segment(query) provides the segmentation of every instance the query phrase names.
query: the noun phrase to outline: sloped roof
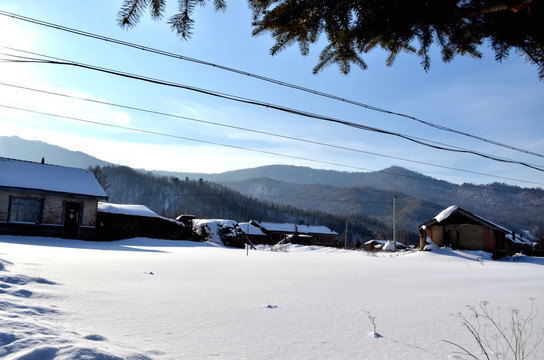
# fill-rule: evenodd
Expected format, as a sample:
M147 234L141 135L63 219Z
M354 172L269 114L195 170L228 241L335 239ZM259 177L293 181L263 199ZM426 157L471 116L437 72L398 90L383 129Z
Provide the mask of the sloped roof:
M277 232L291 233L310 234L317 234L338 235L338 233L332 230L325 226L319 226L299 225L287 223L279 223L263 222L259 222L260 226L268 232L272 231Z
M239 226L242 231L247 234L250 235L265 236L266 234L258 227L253 225L253 224L246 222L242 222L244 223L239 223Z
M53 165L3 158L0 157L0 187L9 188L16 188L30 190L36 190L77 195L83 195L107 199L107 195L102 188L94 176L89 170L85 169Z
M105 213L122 215L134 217L139 217L154 218L163 220L180 225L183 225L183 222L173 219L162 216L159 215L144 205L132 204L119 204L104 202L98 202L98 209L97 209L99 213Z
M455 215L459 215L472 221L472 222L486 226L492 229L500 231L506 234L510 234L511 231L484 218L478 215L474 214L455 205L453 205L443 210L432 219L423 224L423 226L430 226L439 223L446 222Z
M125 215L147 217L160 218L160 216L151 210L147 207L143 205L121 204L108 203L104 202L98 202L98 210L99 212Z

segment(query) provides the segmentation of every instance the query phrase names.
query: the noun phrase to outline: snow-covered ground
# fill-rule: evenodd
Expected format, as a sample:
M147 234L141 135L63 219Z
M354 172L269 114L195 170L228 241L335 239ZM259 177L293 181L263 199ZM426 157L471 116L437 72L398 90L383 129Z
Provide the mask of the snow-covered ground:
M519 308L522 315L530 309L532 297L539 311L534 324L536 329L544 329L544 260L520 256L514 261L492 261L485 253L439 250L428 252L385 253L374 256L365 252L316 247L292 246L285 252L233 249L211 244L147 239L135 239L104 243L28 237L0 236L0 356L9 359L348 359L462 359L456 348L441 340L449 340L476 350L469 335L454 314L466 311L466 306L488 300L490 307ZM529 359L544 359L544 344ZM378 336L369 336L373 329L369 314L374 317Z

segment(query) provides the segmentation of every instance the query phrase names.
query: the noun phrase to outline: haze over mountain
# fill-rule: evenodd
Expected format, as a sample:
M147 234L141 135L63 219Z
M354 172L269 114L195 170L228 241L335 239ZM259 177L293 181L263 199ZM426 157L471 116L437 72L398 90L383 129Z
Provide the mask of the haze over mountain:
M225 172L220 174L178 173L159 171L149 172L141 171L147 183L158 182L156 186L147 186L155 190L133 189L136 177L128 171L109 170L113 186L107 190L111 201L130 203L138 202L148 206L157 212L180 211L172 204L177 185L167 179L208 181L222 185L246 196L237 206L224 204L225 208L220 207L216 194L215 206L200 195L200 203L208 202L206 207L198 207L197 194L192 194L192 205L183 207L184 211L193 212L201 211L203 215L214 217L232 217L236 220L247 220L243 209L250 196L253 200L297 208L309 212L328 213L347 220L355 227L364 222L375 234L381 227L383 233L389 233L393 219L393 197L396 196L397 218L397 229L413 232L417 231L417 226L431 218L446 207L454 204L503 226L515 230L529 230L537 235L544 231L544 190L525 188L496 183L485 185L464 184L456 185L399 167L392 167L377 172L357 173L313 169L308 167L276 165ZM90 166L111 166L111 164L80 152L75 152L41 142L29 141L14 137L0 137L0 156L37 161L44 155L48 163L86 168ZM262 211L259 220L273 221L273 218L264 218L267 211ZM224 193L220 187L210 186L213 191ZM126 193L139 194L143 196L119 196ZM308 215L301 216L301 221L309 221ZM175 186L167 191L160 188ZM279 212L274 211L274 216L279 218ZM238 208L229 212L228 207ZM151 190L153 194L142 194ZM183 200L187 203L188 193ZM291 216L287 219L298 221Z
M72 151L59 146L46 143L47 142L25 140L15 136L0 136L0 156L3 157L29 161L40 162L43 156L47 163L51 164L82 168L86 168L97 165L102 166L112 165L112 164L96 158L79 151Z

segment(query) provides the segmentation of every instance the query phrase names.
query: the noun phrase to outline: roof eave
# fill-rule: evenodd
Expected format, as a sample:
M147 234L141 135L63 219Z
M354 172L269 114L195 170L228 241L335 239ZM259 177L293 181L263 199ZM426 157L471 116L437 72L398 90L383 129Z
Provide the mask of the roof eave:
M89 194L79 193L64 192L56 191L41 189L28 188L20 187L4 186L0 186L0 190L11 191L25 192L34 193L39 193L55 195L74 197L79 197L94 198L98 200L108 200L108 195Z

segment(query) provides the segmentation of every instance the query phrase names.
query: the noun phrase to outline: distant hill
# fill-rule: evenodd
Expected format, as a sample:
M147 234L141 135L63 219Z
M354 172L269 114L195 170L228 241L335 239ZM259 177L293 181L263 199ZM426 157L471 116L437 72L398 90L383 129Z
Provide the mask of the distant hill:
M290 166L277 165L254 169L249 169L214 175L208 179L239 191L244 194L258 194L263 198L283 204L287 203L307 210L318 209L345 216L356 213L371 216L387 224L392 223L392 199L395 194L398 199L398 226L407 229L417 229L417 225L433 217L441 210L451 205L457 205L508 228L519 231L526 228L536 234L544 231L544 190L538 188L532 189L497 183L486 185L463 184L459 185L436 179L399 167L392 167L380 171L367 173L349 173ZM231 179L245 179L236 181Z
M288 204L280 204L253 197L245 196L236 191L215 183L202 180L187 179L181 180L177 177L157 175L151 172L142 172L123 166L108 166L101 169L102 173L106 175L106 189L110 202L118 203L141 204L145 205L159 214L172 218L185 213L189 213L199 218L215 218L236 220L240 222L251 220L295 223L303 225L324 225L341 234L345 228L345 218L324 211L304 210ZM390 237L388 226L369 216L359 218L359 224L353 224L350 230L350 241L357 236L362 240L374 238L377 234ZM409 234L402 233L403 239L416 240L418 236L413 232Z
M459 185L437 179L400 167L392 167L374 172L346 172L314 169L300 166L272 165L217 174L188 173L159 171L139 172L183 181L187 180L204 181L225 186L245 196L245 204L251 195L254 200L296 208L304 211L328 213L352 221L363 219L375 234L381 227L386 234L392 225L392 209L393 195L397 196L397 228L415 232L418 225L430 219L443 209L451 205L458 205L493 222L517 231L528 230L536 234L544 233L544 189L524 188L497 183L486 185L463 184ZM39 141L29 141L14 137L0 137L0 156L37 161L44 155L47 163L86 168L92 165L107 166L111 164L80 152L71 151ZM172 208L167 196L152 196L145 194L141 197L118 197L136 183L124 174L123 179L110 191L116 193L112 201L145 204L158 212ZM211 203L201 212L207 216L226 216L234 213ZM194 212L199 202L195 200L184 210ZM111 171L111 177L118 177L125 172ZM191 194L186 199L198 199L197 195ZM158 180L150 177L145 182ZM372 218L376 223L370 224ZM264 215L259 219L265 220Z
M29 141L16 136L6 137L8 136L0 136L0 157L16 159L29 161L40 162L43 156L45 158L45 162L50 164L68 166L80 168L86 168L97 165L102 166L112 165L112 164L81 152L68 150L59 146L53 145L40 141Z

